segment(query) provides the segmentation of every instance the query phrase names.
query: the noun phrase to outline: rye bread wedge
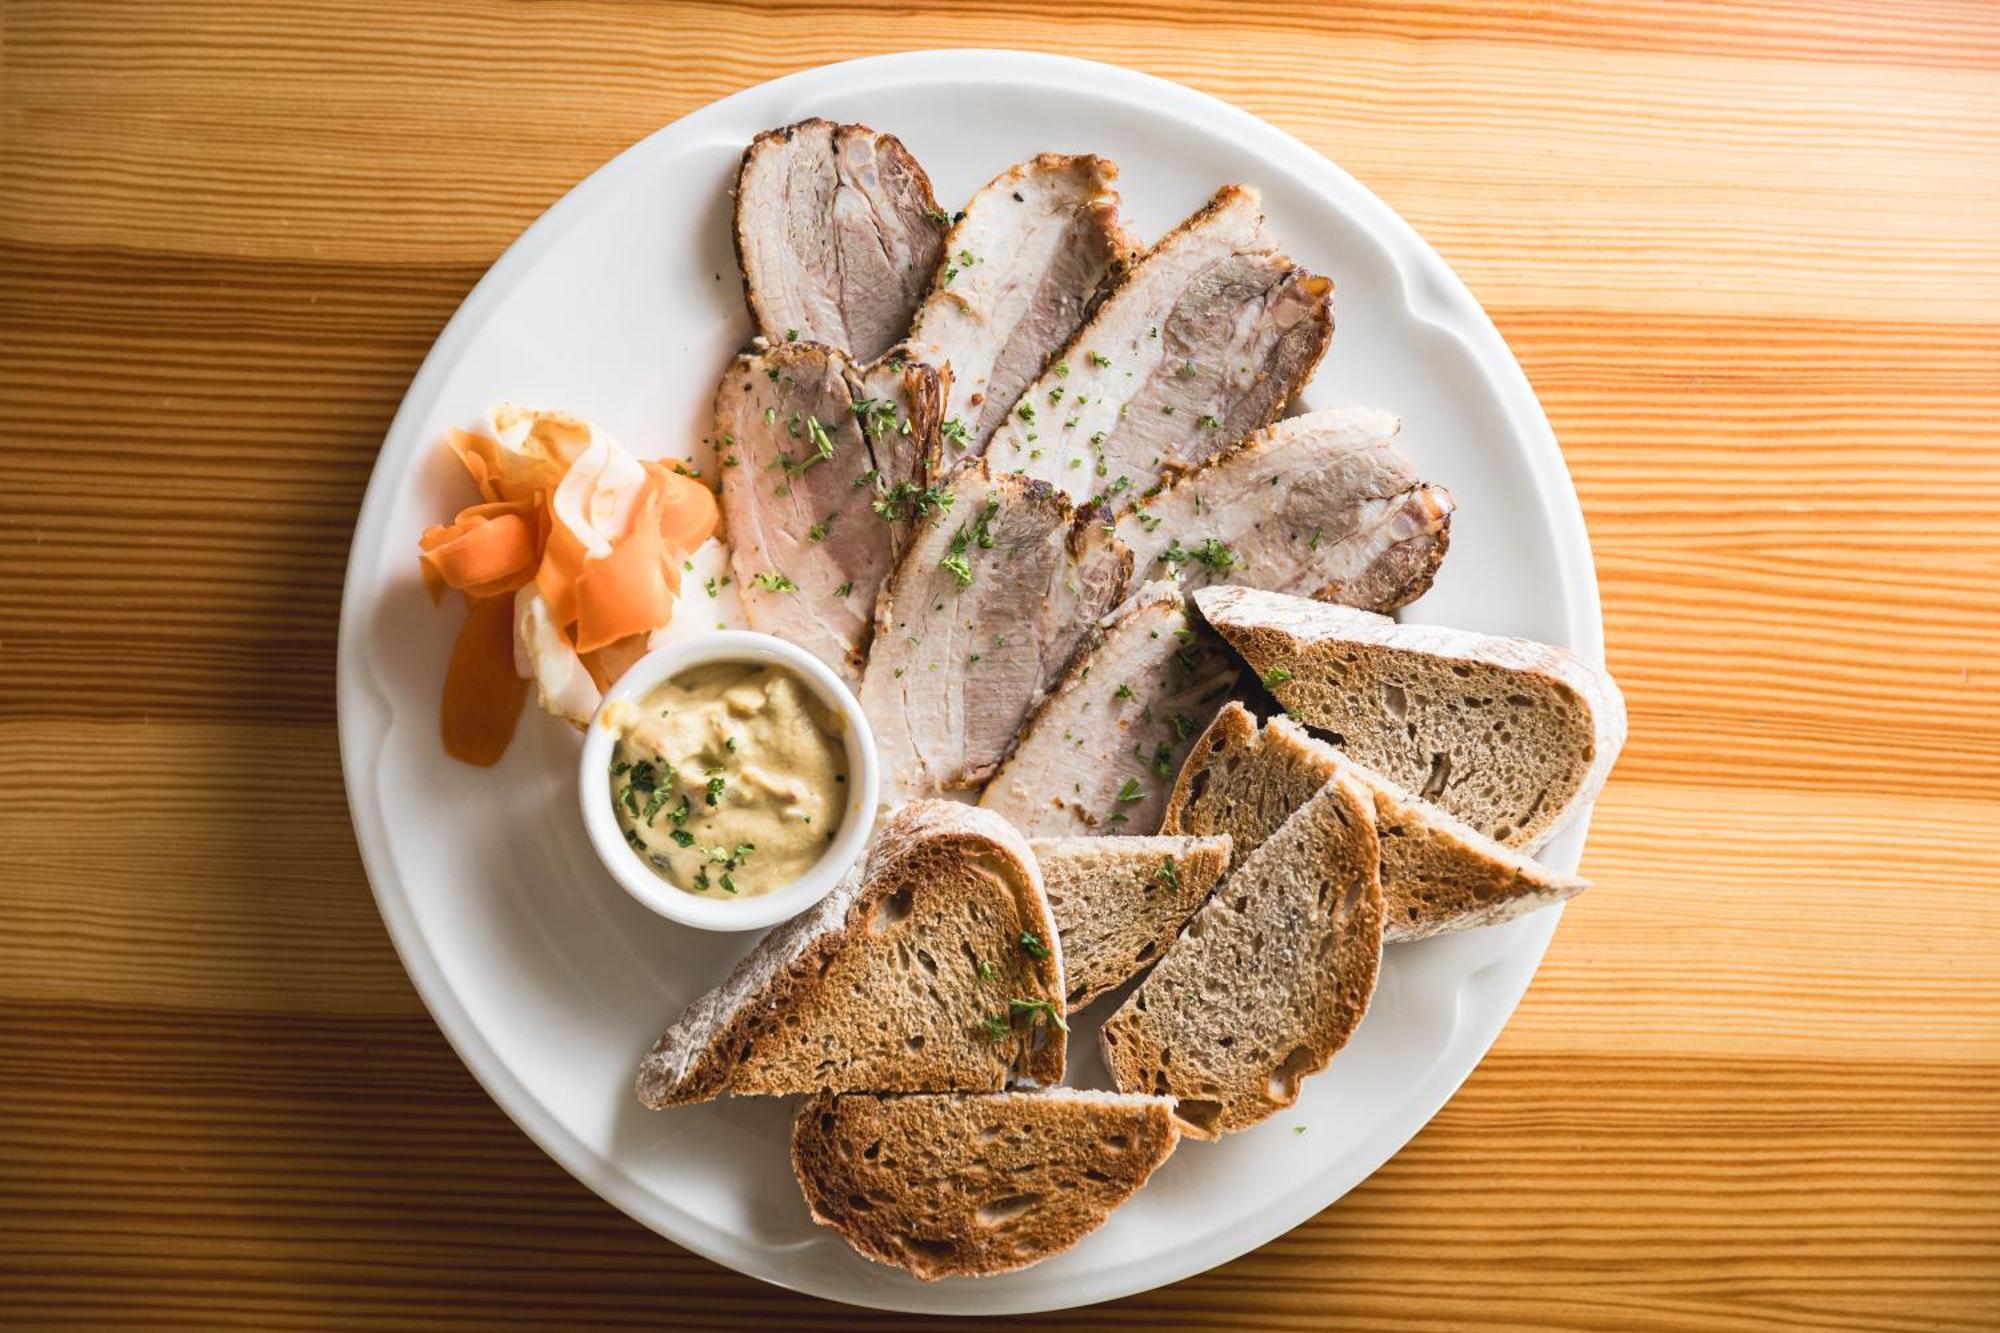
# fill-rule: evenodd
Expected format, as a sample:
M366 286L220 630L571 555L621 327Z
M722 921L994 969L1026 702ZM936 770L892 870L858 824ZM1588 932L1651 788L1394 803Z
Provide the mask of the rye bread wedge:
M1015 1078L1054 1084L1064 1073L1063 976L1060 942L1034 858L1025 840L998 816L950 802L917 802L886 819L863 865L812 910L770 932L719 987L695 1001L643 1059L636 1084L640 1100L655 1108L723 1096L832 1091L998 1091Z
M1061 940L1069 1011L1079 1010L1157 960L1227 871L1232 845L1228 836L1190 837L1072 836L1031 841Z
M1608 675L1560 647L1430 625L1403 625L1378 614L1234 586L1206 588L1193 595L1201 614L1248 663L1289 714L1328 735L1348 755L1505 845L1531 852L1598 793L1626 736L1626 715L1621 693Z
M1371 790L1381 854L1380 876L1385 903L1385 942L1410 941L1448 932L1501 923L1572 897L1589 887L1588 881L1552 870L1488 838L1436 806L1413 795L1282 717L1260 724L1241 703L1231 703L1200 738L1180 774L1164 820L1168 831L1184 834L1228 834L1245 853L1268 837L1290 814L1339 773L1355 779Z
M1333 779L1242 860L1186 926L1160 963L1104 1024L1099 1035L1103 1057L1119 1090L1174 1096L1185 1132L1206 1139L1250 1127L1296 1100L1300 1079L1324 1068L1354 1032L1372 996L1381 957L1384 907L1377 870L1379 853L1369 792L1343 775Z
M1166 1098L1057 1088L1041 1091L978 1095L820 1096L803 1102L794 1121L791 1155L794 1171L815 1221L836 1230L863 1256L907 1270L921 1279L986 1275L1024 1268L1071 1247L1102 1224L1172 1154L1180 1135Z

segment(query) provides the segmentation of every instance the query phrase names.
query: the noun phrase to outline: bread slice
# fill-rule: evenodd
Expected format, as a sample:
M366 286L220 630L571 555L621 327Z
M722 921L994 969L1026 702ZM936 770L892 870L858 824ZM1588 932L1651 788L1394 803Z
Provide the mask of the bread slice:
M1625 738L1626 717L1622 696L1609 676L1561 648L1430 625L1405 625L1369 612L1235 586L1218 586L1194 594L1202 614L1254 669L1289 714L1329 735L1345 753L1502 843L1528 851L1548 840L1571 813L1595 798Z
M1555 872L1488 838L1431 803L1423 801L1282 717L1262 725L1239 703L1231 703L1196 743L1171 795L1165 819L1169 829L1184 834L1227 834L1246 852L1263 841L1299 806L1339 773L1355 779L1371 790L1381 857L1380 875L1385 903L1385 942L1397 942L1503 922L1574 896L1590 886L1586 880Z
M1346 776L1336 776L1243 859L1190 921L1165 957L1104 1024L1099 1034L1103 1055L1117 1088L1177 1097L1176 1115L1189 1134L1206 1139L1249 1127L1295 1101L1300 1079L1324 1068L1356 1028L1372 995L1381 957L1384 905L1377 872L1378 848L1368 790Z
M1121 984L1163 954L1190 915L1204 902L1227 868L1232 851L1229 837L1160 837L1074 836L1032 840L1030 844L1039 863L1049 904L1062 939L1068 1010L1074 1012Z
M836 1230L861 1254L926 1279L993 1274L1024 1268L1073 1246L1138 1190L1173 1151L1180 1136L1167 1098L1064 1089L984 1095L822 1096L803 1102L794 1122L791 1162L815 1221Z
M1016 1077L1054 1084L1065 1070L1061 944L1026 840L996 815L952 802L922 801L899 809L880 828L865 863L815 908L769 933L718 988L695 1001L643 1059L636 1084L640 1100L655 1108L721 1096L833 1091L996 1091Z

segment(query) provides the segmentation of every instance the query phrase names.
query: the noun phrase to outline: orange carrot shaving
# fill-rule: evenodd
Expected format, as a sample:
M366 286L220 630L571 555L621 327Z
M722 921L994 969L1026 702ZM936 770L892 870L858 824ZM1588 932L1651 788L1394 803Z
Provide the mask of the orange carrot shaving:
M454 645L445 680L441 711L441 734L445 751L453 757L476 766L491 766L499 760L511 740L529 684L515 672L513 660L513 599L504 595L470 600L464 623Z
M680 588L681 562L715 533L719 519L716 497L706 486L662 463L635 462L575 418L502 406L491 418L501 438L454 430L448 442L484 498L420 537L420 568L434 602L449 588L466 593L470 607L447 674L442 726L448 753L482 766L496 762L511 737L527 684L516 671L514 592L530 585L537 645L528 654L540 681L544 662L579 657L600 692L645 650L650 634L669 623ZM579 498L559 519L555 505L573 465L601 440L590 471L571 480ZM589 705L568 687L550 686L543 705L566 716Z
M431 527L420 538L422 574L435 603L447 588L457 589L476 599L511 592L531 580L540 557L539 520L533 505L525 502L499 502L471 506L461 511L451 524Z
M660 533L668 544L684 552L692 552L714 535L720 517L715 494L705 485L656 462L644 463L649 476L657 482L662 494L659 518Z

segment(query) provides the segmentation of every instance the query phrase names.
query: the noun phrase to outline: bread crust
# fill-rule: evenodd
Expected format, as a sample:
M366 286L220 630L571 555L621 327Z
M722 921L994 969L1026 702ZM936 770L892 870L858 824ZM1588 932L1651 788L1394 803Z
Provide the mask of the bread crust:
M1569 791L1541 793L1527 815L1496 839L1527 853L1544 844L1598 795L1626 737L1627 719L1622 694L1609 675L1561 647L1433 625L1401 624L1385 616L1317 601L1225 585L1199 590L1193 597L1202 615L1266 683L1279 704L1308 725L1337 731L1343 724L1326 703L1342 696L1340 687L1322 678L1312 662L1315 654L1379 651L1418 659L1439 670L1484 667L1540 683L1560 697L1571 699L1588 716L1591 733L1581 744L1584 754L1569 757L1578 774Z
M858 1253L929 1281L949 1276L982 1276L1024 1268L1070 1248L1105 1222L1171 1156L1180 1136L1167 1099L1058 1089L989 1095L818 1096L805 1100L795 1117L791 1148L792 1166L815 1222L836 1230Z
M1196 743L1171 795L1165 825L1177 833L1228 833L1253 846L1269 831L1263 827L1289 810L1288 802L1299 790L1313 791L1339 773L1353 778L1372 792L1383 861L1381 872L1386 913L1385 942L1395 943L1504 922L1576 896L1589 887L1588 880L1554 871L1498 843L1281 716L1260 724L1241 703L1231 703Z
M993 1001L1001 1013L1010 997L1042 1002L1060 1015L1064 988L1059 935L1028 843L1001 818L955 802L925 801L906 806L885 820L865 861L816 908L771 932L720 987L697 999L642 1060L635 1089L641 1101L654 1108L709 1100L717 1096L860 1090L1000 1090L1012 1076L1052 1085L1063 1077L1066 1033L1034 1013L1011 1025L1004 1041L980 1034L972 1012L940 1024L939 1033L962 1037L962 1044L946 1050L928 1034L908 1052L850 1051L809 1080L770 1067L788 1054L787 1019L807 1006L854 1004L852 997L828 994L825 979L839 954L850 948L884 956L892 946L880 923L886 909L896 921L921 924L944 903L918 900L917 894L942 893L946 876L923 871L972 867L996 896L994 935L1008 947L1005 989ZM1014 943L1022 932L1033 932L1047 947L1046 957L1025 953ZM860 1073L851 1068L858 1058L876 1074ZM910 895L898 913L891 898ZM864 1025L852 1024L858 1042ZM756 1077L744 1070L754 1060Z
M1168 955L1101 1028L1099 1045L1119 1090L1175 1096L1184 1133L1208 1139L1250 1127L1296 1101L1300 1080L1326 1067L1356 1029L1372 996L1381 958L1384 909L1371 796L1358 782L1337 775L1257 849L1249 853L1184 929Z

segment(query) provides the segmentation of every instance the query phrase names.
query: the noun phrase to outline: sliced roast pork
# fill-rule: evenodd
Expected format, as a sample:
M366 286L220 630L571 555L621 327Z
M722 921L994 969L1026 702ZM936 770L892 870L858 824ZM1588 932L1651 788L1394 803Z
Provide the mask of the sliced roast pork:
M1275 419L1311 376L1330 341L1332 283L1295 266L1270 237L1254 191L1230 185L1139 260L1041 376L1028 388L987 447L992 466L1051 481L1075 499L1143 493L1174 467L1198 464Z
M1402 422L1392 413L1368 408L1338 408L1287 419L1253 435L1234 449L1175 479L1117 519L1118 534L1133 551L1137 576L1144 579L1178 571L1188 591L1217 583L1238 584L1386 612L1410 602L1427 590L1447 547L1453 503L1445 489L1425 483L1395 444Z
M1093 632L983 793L979 804L1002 814L1024 831L1037 836L1116 833L1146 836L1156 832L1180 767L1191 745L1227 702L1241 668L1222 643L1189 613L1182 593L1172 582L1149 582Z
M887 802L897 803L981 783L1007 754L1027 717L1056 680L1093 624L1119 601L1130 576L1131 557L1094 511L1077 512L1055 488L1011 474L992 473L977 459L948 476L878 604L875 635L859 694L880 748Z
M1022 391L1082 323L1088 305L1108 277L1121 270L1139 247L1119 224L1114 164L1096 157L1044 154L1005 170L972 199L946 239L946 261L912 325L910 340L932 364L950 366L953 384L947 408L947 453L955 443L976 454L1000 425Z
M832 348L803 342L739 356L725 374L717 392L715 440L734 577L750 627L789 639L817 655L851 683L860 680L877 594L893 569L924 502L945 388L941 372L897 355L858 369Z
M819 341L844 352L857 362L873 361L901 339L936 270L949 218L937 205L925 173L896 137L861 126L811 119L759 134L745 152L736 186L735 241L749 306L758 330L774 344L792 340Z

